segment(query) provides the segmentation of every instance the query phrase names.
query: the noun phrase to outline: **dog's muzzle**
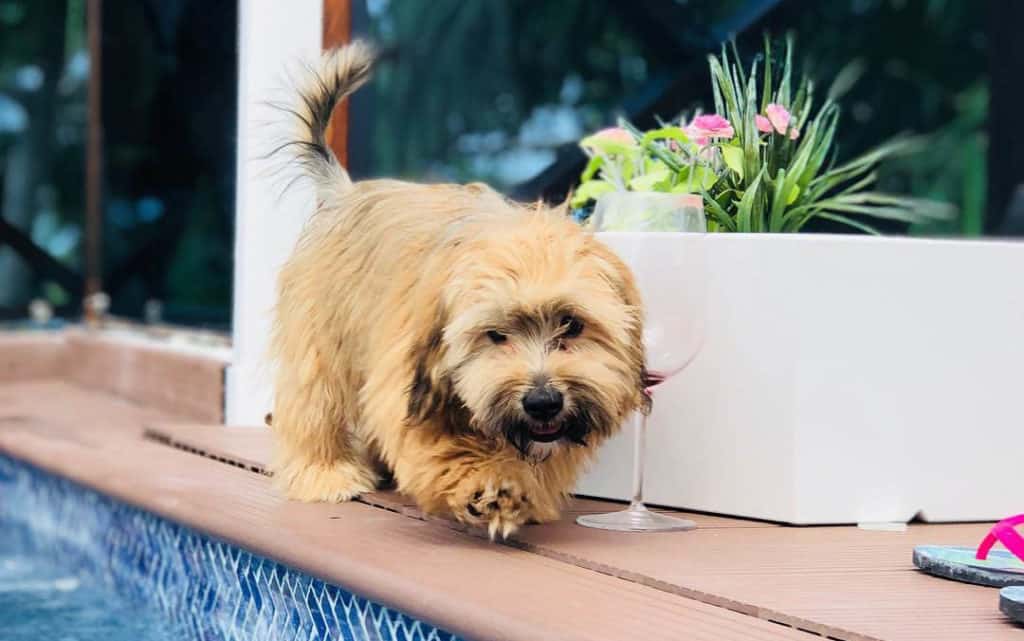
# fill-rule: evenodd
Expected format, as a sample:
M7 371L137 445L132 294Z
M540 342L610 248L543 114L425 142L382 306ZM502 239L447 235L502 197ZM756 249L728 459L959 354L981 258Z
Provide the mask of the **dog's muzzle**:
M524 395L522 401L523 411L533 420L526 426L530 439L539 442L553 442L563 436L563 422L557 419L562 412L564 407L563 395L556 389L550 386L534 387Z

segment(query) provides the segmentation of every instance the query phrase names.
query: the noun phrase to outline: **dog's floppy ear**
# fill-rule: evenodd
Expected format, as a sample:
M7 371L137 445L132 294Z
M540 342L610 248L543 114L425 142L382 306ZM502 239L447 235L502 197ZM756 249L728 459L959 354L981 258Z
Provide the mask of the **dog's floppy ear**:
M410 355L410 361L413 365L412 380L408 390L408 400L407 419L411 422L422 422L442 411L451 400L452 390L451 380L443 365L444 346L443 337L446 315L439 310L427 334L414 346Z

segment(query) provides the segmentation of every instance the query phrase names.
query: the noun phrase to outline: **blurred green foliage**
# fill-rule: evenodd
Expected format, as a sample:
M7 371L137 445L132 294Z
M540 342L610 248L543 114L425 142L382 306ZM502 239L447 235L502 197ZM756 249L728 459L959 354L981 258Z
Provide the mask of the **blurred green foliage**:
M841 157L850 157L885 139L906 131L929 136L923 153L888 161L879 169L880 190L948 201L960 210L956 219L911 227L912 234L980 235L985 215L988 63L987 4L963 0L855 0L823 3L791 3L807 11L792 11L792 20L787 20L810 64L807 72L825 86L851 65L860 70L855 81L843 97L842 134L838 137Z

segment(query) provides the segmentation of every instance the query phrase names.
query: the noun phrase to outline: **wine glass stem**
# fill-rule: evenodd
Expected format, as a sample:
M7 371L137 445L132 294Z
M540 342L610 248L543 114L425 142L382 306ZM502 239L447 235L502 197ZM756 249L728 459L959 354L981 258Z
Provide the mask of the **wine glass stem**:
M633 490L630 509L646 509L643 503L643 495L645 452L645 441L647 417L645 413L638 411L633 415L634 429L634 467Z

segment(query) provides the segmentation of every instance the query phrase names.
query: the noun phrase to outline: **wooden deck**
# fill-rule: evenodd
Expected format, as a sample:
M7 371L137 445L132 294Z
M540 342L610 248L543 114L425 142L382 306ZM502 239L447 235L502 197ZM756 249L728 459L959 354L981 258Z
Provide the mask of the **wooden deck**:
M130 401L103 385L88 386L88 379L58 380L50 368L19 366L17 376L4 376L4 346L0 343L0 450L136 505L278 560L472 639L665 639L727 641L734 639L951 640L1024 641L1024 629L1009 622L999 611L996 590L936 579L917 572L910 562L912 546L921 543L975 544L986 531L986 524L912 525L906 533L867 531L851 527L798 528L698 514L687 515L700 526L694 533L622 534L581 528L571 523L576 514L610 508L607 502L576 500L561 523L526 528L510 545L493 544L453 523L424 517L402 496L384 492L342 505L291 503L276 494L263 470L272 445L266 428L229 428L197 423L195 416L203 407L181 414L145 403L145 394Z

